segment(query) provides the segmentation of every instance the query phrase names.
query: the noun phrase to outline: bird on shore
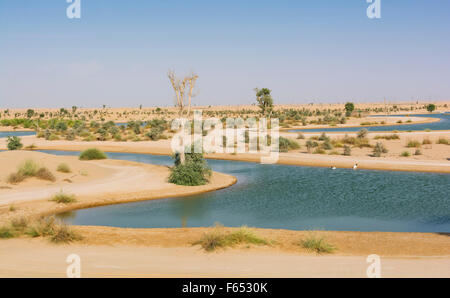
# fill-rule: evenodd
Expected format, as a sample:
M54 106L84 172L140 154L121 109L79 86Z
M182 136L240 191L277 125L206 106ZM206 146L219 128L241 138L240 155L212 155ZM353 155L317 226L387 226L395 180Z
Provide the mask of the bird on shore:
M336 167L332 166L331 168L332 170L336 170Z
M353 170L357 170L358 166L358 163L355 163L353 167Z

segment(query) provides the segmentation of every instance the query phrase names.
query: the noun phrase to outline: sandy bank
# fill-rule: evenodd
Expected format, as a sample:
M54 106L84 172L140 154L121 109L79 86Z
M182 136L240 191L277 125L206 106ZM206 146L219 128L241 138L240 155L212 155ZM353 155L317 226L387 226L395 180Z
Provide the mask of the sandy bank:
M193 195L228 187L236 182L236 177L214 172L209 185L191 187L179 186L166 182L170 170L166 167L115 160L87 161L80 161L75 157L50 155L37 152L15 151L13 152L0 152L0 171L5 174L0 178L0 221L8 220L10 216L50 214L70 210L135 201ZM7 183L6 178L8 174L16 171L18 165L31 158L39 164L47 167L57 178L56 182L43 181L36 178L29 178L17 185ZM61 190L66 193L76 195L77 202L67 205L50 202L49 199ZM57 165L63 162L71 167L72 173L65 174L56 172ZM17 215L7 211L10 205L14 205L19 210Z
M246 246L206 253L198 246L192 246L191 243L199 238L208 229L155 229L151 230L133 229L121 229L97 227L76 227L86 237L82 242L68 246L53 245L42 239L17 239L2 241L0 248L0 277L65 277L67 266L66 259L68 255L76 253L81 257L83 277L277 277L366 277L366 270L369 265L366 261L367 255L376 254L381 255L382 277L450 277L450 238L446 235L406 233L314 232L319 236L325 236L328 242L338 247L338 251L331 255L318 255L306 251L295 244L309 232L273 230L254 230L259 236L278 241L273 246Z
M421 148L423 154L419 156L401 157L399 153L408 150L414 155L414 149L404 148L408 139L421 141L425 138L430 138L433 142L440 137L450 138L450 131L442 132L422 132L398 133L400 140L390 142L380 141L388 145L390 153L380 158L375 158L370 156L372 149L368 148L361 149L357 148L352 149L352 156L307 154L303 142L300 150L287 153L280 153L279 164L306 166L352 168L355 163L359 163L359 169L376 170L411 171L446 173L450 173L449 146L435 144ZM64 141L48 141L31 136L21 138L25 146L34 144L38 150L56 150L79 151L94 147L109 152L119 152L164 155L173 155L170 146L170 140L162 140L155 142L148 141L142 142L116 142L112 141L98 142ZM261 158L260 154L208 154L206 158L215 159L255 162L260 162ZM296 139L296 133L282 133L281 135ZM377 132L368 134L374 144L373 136L384 134ZM5 141L0 140L0 149L6 148ZM344 136L344 133L331 134L335 137ZM306 137L320 133L305 134ZM351 136L356 133L347 133Z

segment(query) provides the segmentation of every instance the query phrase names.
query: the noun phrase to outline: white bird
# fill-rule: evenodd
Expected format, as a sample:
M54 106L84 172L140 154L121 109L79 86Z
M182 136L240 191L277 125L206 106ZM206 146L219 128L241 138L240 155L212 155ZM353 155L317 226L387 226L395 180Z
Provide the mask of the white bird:
M353 167L353 170L357 170L358 166L358 163L355 163Z
M336 170L336 167L332 166L334 167L331 167L332 170Z

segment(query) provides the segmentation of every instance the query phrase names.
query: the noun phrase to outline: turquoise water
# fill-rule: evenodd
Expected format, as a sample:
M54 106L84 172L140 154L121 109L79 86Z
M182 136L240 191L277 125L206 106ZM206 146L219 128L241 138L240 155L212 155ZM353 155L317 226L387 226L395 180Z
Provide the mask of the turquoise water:
M0 132L0 138L5 138L11 136L26 136L35 135L36 133L32 131L16 131L14 132Z
M434 118L438 118L442 121L432 123L418 124L404 124L400 125L378 126L370 126L348 127L344 127L309 129L300 129L288 130L291 132L353 132L358 131L364 128L370 131L391 131L395 130L402 131L422 131L427 129L434 130L450 130L450 114L447 113L443 114L432 114L410 115L412 116ZM388 116L381 116L384 117L388 117L399 116L397 115L392 115ZM372 118L376 118L375 116Z
M247 225L253 227L300 230L315 229L365 231L424 232L450 232L450 175L442 174L394 172L378 171L356 171L344 169L332 170L325 168L319 168L276 165L264 165L242 162L208 160L214 170L236 176L238 180L237 184L229 188L206 194L182 198L174 198L116 205L76 211L63 215L68 222L80 225L95 225L140 228L161 228L180 227L184 224L188 227L202 227L211 226L218 222L227 226L238 226ZM163 165L173 164L170 157L122 153L109 153L109 158ZM51 154L74 155L79 153L44 151Z

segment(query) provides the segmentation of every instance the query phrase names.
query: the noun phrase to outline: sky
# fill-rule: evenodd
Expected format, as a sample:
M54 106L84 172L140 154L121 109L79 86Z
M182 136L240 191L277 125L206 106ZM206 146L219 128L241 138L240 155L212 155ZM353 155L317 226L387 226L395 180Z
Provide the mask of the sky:
M250 104L255 102L254 88L270 88L276 103L291 104L342 102L409 101L429 102L450 99L450 0L381 0L381 19L369 19L366 14L368 3L364 0L145 0L81 0L81 19L69 19L66 14L67 0L0 0L0 108L55 107L100 107L104 104L109 107L158 106L173 106L174 98L166 73L173 68L180 77L194 70L199 76L194 104L199 105L223 105Z

